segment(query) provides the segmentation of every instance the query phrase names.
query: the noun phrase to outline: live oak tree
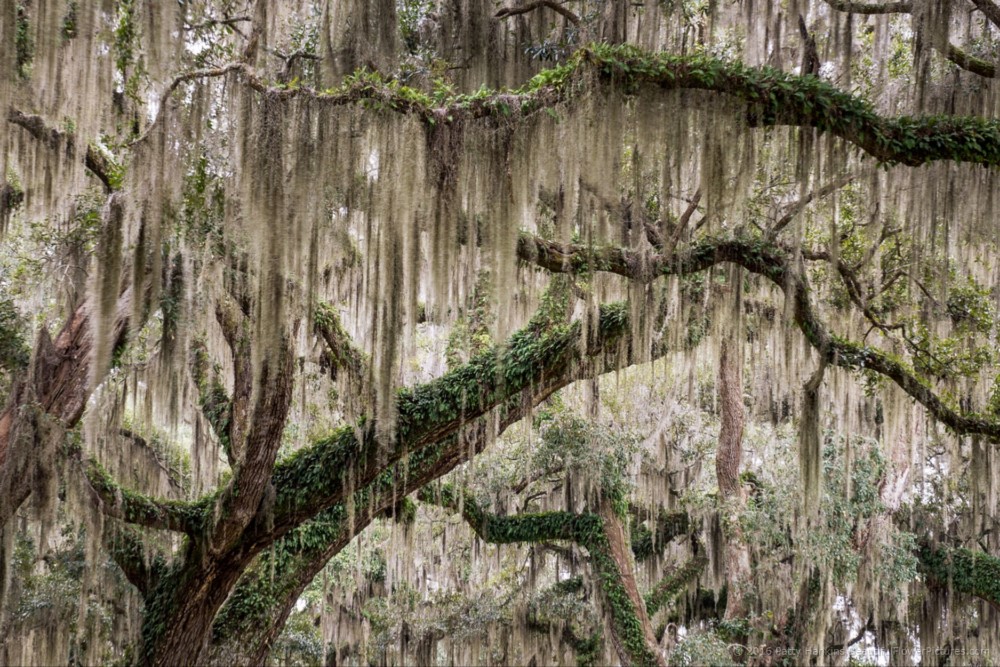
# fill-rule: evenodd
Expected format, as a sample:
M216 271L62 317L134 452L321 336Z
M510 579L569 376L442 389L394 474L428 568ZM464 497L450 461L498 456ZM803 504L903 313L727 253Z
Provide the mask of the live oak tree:
M988 662L998 655L997 479L1000 414L996 313L1000 293L994 201L1000 152L995 76L1000 10L992 1L795 2L387 0L259 1L16 0L0 16L0 99L4 100L0 200L0 526L0 634L5 662L265 663L312 593L347 548L361 556L366 529L427 531L430 511L461 517L482 541L542 559L533 605L489 622L509 633L499 657L441 632L390 631L402 578L434 548L406 541L382 556L398 590L356 585L354 613L375 599L390 611L339 624L319 660L427 661L448 644L452 661L544 660L540 633L586 661L656 664L693 659L686 633L742 662L846 661L851 645ZM472 475L476 461L509 450L505 430L525 421L563 464L508 483L505 499L491 508L476 498L488 474ZM605 432L633 422L652 465L612 464L629 442L580 425L612 416ZM682 404L695 407L712 431L708 446L678 435ZM451 562L408 584L419 598L442 591ZM590 610L589 623L569 627L555 599ZM365 643L376 625L398 645L373 657ZM581 467L567 452L610 451ZM316 619L331 618L325 591Z

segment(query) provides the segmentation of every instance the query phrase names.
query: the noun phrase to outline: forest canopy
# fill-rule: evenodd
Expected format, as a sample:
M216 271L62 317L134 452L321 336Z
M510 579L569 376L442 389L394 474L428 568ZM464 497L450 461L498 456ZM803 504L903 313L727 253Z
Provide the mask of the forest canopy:
M992 665L1000 661L1000 206L1000 3L984 0L15 0L0 7L0 614L0 664L509 665Z

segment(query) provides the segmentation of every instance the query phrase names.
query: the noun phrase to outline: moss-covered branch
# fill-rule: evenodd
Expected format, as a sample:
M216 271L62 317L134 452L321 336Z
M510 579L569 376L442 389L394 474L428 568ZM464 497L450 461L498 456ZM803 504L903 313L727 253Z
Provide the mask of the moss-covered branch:
M440 442L469 423L524 392L553 391L578 379L586 357L604 369L605 355L615 352L627 329L627 311L622 303L602 308L598 327L591 334L585 357L581 352L581 323L556 323L547 315L539 315L502 345L497 346L431 382L399 391L396 402L397 420L395 440L388 443L378 441L372 428L359 429L344 427L275 466L272 480L277 493L274 529L278 534L306 520L331 505L344 501L347 476L352 474L354 487L367 485L383 470L406 454L411 457L430 444Z
M347 78L341 87L320 91L305 87L273 86L257 77L251 67L240 64L183 75L183 81L234 74L250 87L274 99L286 99L301 95L314 96L326 105L362 104L419 116L426 124L454 123L481 118L521 116L568 101L581 89L594 84L593 76L629 96L644 88L709 91L722 94L740 103L739 109L751 126L807 126L851 142L882 163L916 166L934 161L945 160L1000 166L1000 120L953 116L897 117L880 116L871 104L812 75L798 76L767 67L757 68L703 55L680 56L645 52L634 47L597 44L580 50L563 65L541 72L517 90L481 90L469 95L433 96L365 70Z
M518 246L519 258L555 272L564 273L609 272L646 282L665 275L689 275L723 263L733 263L768 279L792 300L793 321L809 342L828 363L845 369L873 371L888 378L927 409L934 418L958 434L981 435L1000 443L1000 420L983 414L958 409L946 403L930 385L905 364L877 348L858 344L833 334L815 311L806 274L795 268L791 250L776 242L769 242L757 237L706 238L668 256L661 255L646 257L635 251L616 247L590 247L577 244L559 244L522 233Z
M628 592L628 581L634 581L634 573L624 568L611 537L614 533L614 526L609 525L610 511L597 513L577 513L558 511L503 516L484 512L471 497L460 498L453 485L444 485L438 489L423 489L419 499L461 512L463 517L480 539L491 544L536 543L551 540L572 541L587 549L598 583L610 609L614 641L623 665L664 665L663 661L655 647L655 640L648 636L642 618L648 619L644 609L636 608L643 603Z
M651 617L667 604L678 596L704 569L708 563L707 556L699 555L692 558L682 566L663 577L653 590L646 594L645 599L647 612Z
M1000 610L1000 559L984 552L967 549L942 546L935 547L925 544L918 550L918 560L921 571L929 582L935 585L947 587L958 592L980 598Z
M669 512L661 509L655 520L655 529L651 530L643 525L635 525L631 532L631 549L637 561L643 561L654 555L662 552L666 545L679 536L687 533L689 529L689 519L686 512Z
M462 516L479 538L486 542L495 544L530 543L552 540L575 540L583 526L589 526L593 521L593 516L585 514L579 515L567 512L557 511L519 514L511 516L503 516L484 512L472 497L459 497L459 493L450 483L435 489L427 488L421 490L417 498L422 501L436 504L455 511L461 511ZM578 522L582 526L578 530Z
M191 535L198 535L204 530L211 506L212 497L208 496L196 502L165 500L154 499L119 485L103 467L93 459L85 463L85 473L91 487L100 499L100 509L105 515L123 520L128 523L158 529L181 532Z
M324 366L329 369L334 379L342 370L358 387L362 385L367 363L365 354L356 347L351 338L342 325L338 314L332 305L325 303L318 305L314 318L314 327L317 335L321 337L327 346L322 359Z
M291 530L264 552L252 568L243 576L214 625L214 643L227 646L229 653L237 649L250 665L261 663L284 626L286 619L304 590L326 563L373 519L397 505L400 501L456 467L484 449L494 426L501 432L524 417L529 409L555 390L550 386L541 386L529 401L519 396L505 402L500 408L496 425L487 417L466 425L463 429L380 473L371 484L356 491L352 499L354 508L353 520L349 525L346 503L339 503L327 509L311 520Z

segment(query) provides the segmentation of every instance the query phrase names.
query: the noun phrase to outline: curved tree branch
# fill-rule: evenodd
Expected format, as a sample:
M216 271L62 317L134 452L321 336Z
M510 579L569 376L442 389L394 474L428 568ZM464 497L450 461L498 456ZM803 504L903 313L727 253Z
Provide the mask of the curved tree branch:
M982 435L1000 444L1000 420L977 413L960 410L950 406L921 378L901 362L877 348L858 344L833 334L815 311L810 295L810 288L805 274L795 267L791 250L781 245L754 238L706 238L671 256L649 255L618 247L591 247L575 244L560 244L522 233L518 245L518 257L554 272L577 273L592 271L612 272L634 280L648 282L662 275L689 275L721 263L733 263L766 278L785 292L786 297L792 300L793 321L810 343L829 364L851 370L871 370L892 380L905 392L924 406L935 419L957 433Z
M991 0L972 0L972 2L987 18L995 26L1000 27L1000 7Z
M749 68L742 64L701 55L687 56L637 52L634 48L597 45L579 50L567 64L538 76L518 90L454 96L440 105L421 91L387 81L376 73L362 72L350 77L338 88L321 92L305 87L274 87L261 80L245 62L187 73L176 78L164 95L161 106L181 82L236 73L246 85L276 101L303 95L312 97L331 107L368 101L379 102L386 110L417 115L428 125L456 123L483 118L505 118L514 113L524 115L571 100L581 85L587 85L589 73L597 73L604 82L619 87L627 96L644 87L678 90L703 90L725 95L743 104L742 112L751 127L786 126L810 127L852 143L882 163L918 166L932 161L949 160L986 165L1000 165L1000 121L976 117L881 117L869 103L814 76L796 76L771 68Z
M76 150L73 134L47 125L41 116L26 114L12 107L8 112L7 121L24 129L36 139L42 142L55 151L61 150L65 145L65 149L72 158ZM112 192L118 189L114 173L117 168L112 159L101 150L92 144L88 144L84 159L84 164L104 185L108 192Z
M573 24L576 28L580 29L581 23L580 18L573 12L564 6L553 0L536 0L519 6L503 8L496 12L495 18L502 19L530 12L542 8L548 8L560 14Z

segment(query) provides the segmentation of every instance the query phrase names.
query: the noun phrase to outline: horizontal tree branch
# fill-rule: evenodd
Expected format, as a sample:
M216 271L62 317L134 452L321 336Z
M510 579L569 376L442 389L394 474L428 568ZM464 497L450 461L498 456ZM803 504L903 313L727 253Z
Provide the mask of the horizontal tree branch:
M880 3L873 3L845 0L824 0L830 7L841 12L865 15L874 15L898 13L911 13L913 8L913 3L906 0Z
M12 107L8 112L7 121L24 129L35 138L54 151L65 149L70 157L74 156L76 151L73 134L69 132L47 125L42 117L37 115L26 114ZM118 189L115 173L118 168L109 156L92 144L88 144L84 159L84 164L104 185L109 193Z
M99 499L99 509L107 516L119 519L131 524L157 529L181 532L194 536L199 535L204 530L210 504L204 499L195 502L159 500L148 497L119 485L101 465L93 460L88 460L84 465L85 475L92 489Z
M943 546L934 547L924 543L918 551L918 560L921 571L930 583L940 586L950 588L961 593L978 597L1000 611L1000 559L981 551Z
M594 247L577 244L559 244L528 234L519 237L518 254L521 259L560 273L610 272L635 280L648 282L662 275L690 275L722 263L733 263L764 277L783 290L793 304L793 320L809 342L828 363L849 370L871 370L893 381L904 391L924 406L933 417L956 433L985 436L995 443L1000 443L1000 420L982 414L955 409L945 403L929 384L901 362L877 348L858 344L833 334L814 310L806 275L794 265L791 249L757 238L706 238L671 256L649 255L619 247Z
M456 123L483 118L508 118L514 115L522 116L572 99L580 88L593 84L592 74L629 96L646 87L674 90L703 90L721 94L743 103L742 113L750 127L783 126L809 127L845 139L882 163L916 166L935 161L946 160L1000 166L1000 121L988 118L951 116L899 117L880 116L868 102L812 75L798 76L767 67L757 68L703 55L678 56L661 53L645 53L630 47L599 44L579 50L565 65L543 72L517 90L458 95L441 102L423 92L383 78L379 73L360 72L347 78L341 86L320 92L305 86L272 86L259 78L248 65L241 63L187 73L176 78L164 93L164 100L183 82L235 73L249 87L276 100L310 95L326 105L374 104L383 109L418 115L428 125Z
M542 8L548 8L560 14L573 24L578 29L581 24L579 16L564 6L553 0L535 0L516 7L508 7L500 9L494 16L498 19L502 19L530 12Z

